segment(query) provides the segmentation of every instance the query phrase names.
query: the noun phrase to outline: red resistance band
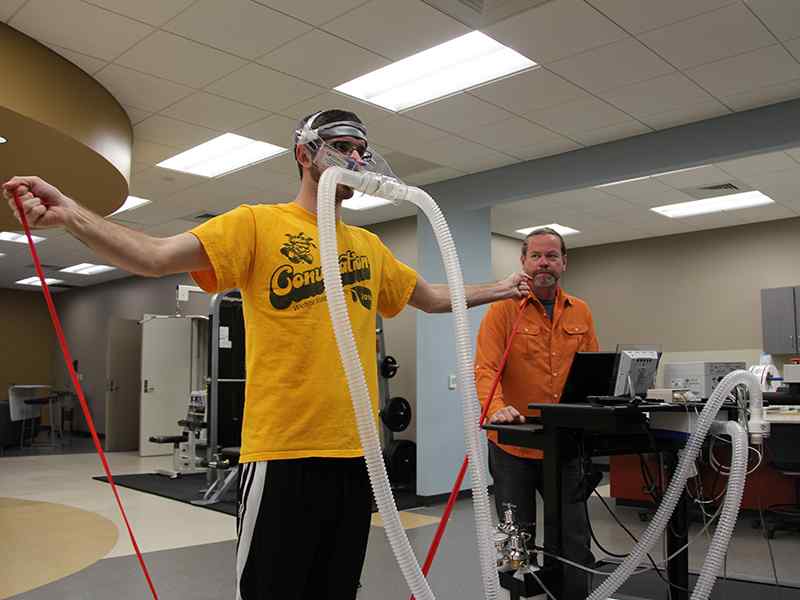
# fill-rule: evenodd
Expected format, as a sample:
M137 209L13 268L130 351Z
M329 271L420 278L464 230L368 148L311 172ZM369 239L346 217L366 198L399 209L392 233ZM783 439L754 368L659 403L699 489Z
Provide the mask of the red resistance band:
M156 591L130 525L97 433L84 393L73 366L73 361L64 334L62 327L53 302L31 234L28 222L18 195L15 190L14 197L17 209L28 240L29 247L40 282L50 315L72 383L78 395L82 411L90 430L91 436L109 482L139 562L154 600L159 600Z
M451 513L462 484L469 462L468 453L464 458L448 500L445 510L429 549L425 562L422 568L423 575L427 576L446 528ZM521 322L524 309L531 299L530 295L520 302L517 315L496 375L492 383L488 397L480 418L480 426L485 423L488 411L505 368L509 356L512 343ZM413 594L409 600L415 600Z

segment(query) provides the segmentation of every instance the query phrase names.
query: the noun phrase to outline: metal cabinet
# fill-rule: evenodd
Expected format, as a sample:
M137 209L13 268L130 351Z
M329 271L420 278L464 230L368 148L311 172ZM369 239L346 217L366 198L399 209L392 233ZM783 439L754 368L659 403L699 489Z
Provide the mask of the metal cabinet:
M800 286L796 287L784 287L761 290L762 325L763 337L763 351L772 354L791 354L798 353L798 321L800 321Z

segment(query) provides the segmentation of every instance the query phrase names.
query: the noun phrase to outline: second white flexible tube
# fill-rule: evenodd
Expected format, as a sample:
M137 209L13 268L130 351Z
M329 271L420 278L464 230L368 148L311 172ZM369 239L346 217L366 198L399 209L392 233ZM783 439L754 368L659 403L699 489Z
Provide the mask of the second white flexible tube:
M696 429L688 441L685 450L681 455L677 469L670 482L666 493L654 517L636 545L628 556L604 582L589 595L588 600L605 600L619 588L632 574L646 554L650 551L664 531L681 495L704 440L708 433L727 395L739 384L744 384L749 388L752 404L760 407L762 398L758 379L752 374L742 370L738 370L730 373L718 384L699 417ZM733 465L729 485L733 491L744 487L745 466L744 472L737 466L734 473ZM737 513L741 497L733 508L726 500L725 507L730 517L734 507ZM698 600L704 596L692 596L693 600ZM727 543L722 548L723 556ZM747 451L745 450L745 464L747 459ZM732 515L734 525L736 515Z

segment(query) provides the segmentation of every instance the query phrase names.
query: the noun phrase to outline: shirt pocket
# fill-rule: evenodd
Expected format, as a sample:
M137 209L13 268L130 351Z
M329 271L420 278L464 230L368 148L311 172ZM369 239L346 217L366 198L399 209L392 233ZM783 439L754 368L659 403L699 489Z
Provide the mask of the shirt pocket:
M589 326L588 323L573 322L567 322L562 324L563 337L565 344L565 350L568 352L576 352L589 330Z
M541 329L539 325L526 325L519 328L514 342L515 350L525 358L533 358L538 352L542 343Z

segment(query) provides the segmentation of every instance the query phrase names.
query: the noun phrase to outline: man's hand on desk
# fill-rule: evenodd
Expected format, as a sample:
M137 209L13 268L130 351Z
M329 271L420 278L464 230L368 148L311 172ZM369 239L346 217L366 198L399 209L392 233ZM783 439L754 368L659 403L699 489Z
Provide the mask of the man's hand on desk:
M489 419L491 423L525 423L525 417L520 414L514 406L507 406L495 412Z

